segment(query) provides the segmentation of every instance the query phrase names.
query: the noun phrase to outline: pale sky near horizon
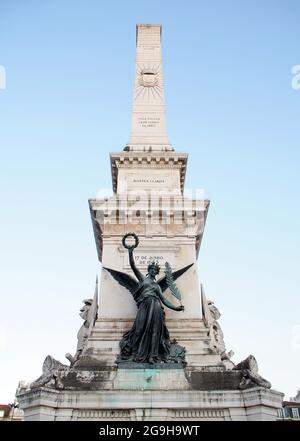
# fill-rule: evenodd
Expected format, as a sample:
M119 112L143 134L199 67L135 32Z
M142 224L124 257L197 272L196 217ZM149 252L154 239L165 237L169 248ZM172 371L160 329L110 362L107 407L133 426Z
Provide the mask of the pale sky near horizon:
M199 272L208 298L213 299L222 313L220 321L228 350L235 351L234 361L239 362L251 353L257 358L261 374L289 398L300 388L299 200L300 89L292 88L292 67L300 64L300 2L291 0L242 1L114 1L70 0L45 2L35 1L0 0L0 64L6 71L6 88L0 91L1 204L0 235L1 240L0 269L2 316L0 323L0 403L12 402L19 380L31 381L40 376L44 359L48 353L63 362L65 352L75 352L77 332L82 322L78 314L82 299L93 296L95 276L99 268L87 200L95 196L99 190L111 188L109 152L122 150L129 139L134 69L136 23L162 23L163 57L168 130L170 141L176 150L189 153L186 187L190 189L202 188L211 202L199 257Z

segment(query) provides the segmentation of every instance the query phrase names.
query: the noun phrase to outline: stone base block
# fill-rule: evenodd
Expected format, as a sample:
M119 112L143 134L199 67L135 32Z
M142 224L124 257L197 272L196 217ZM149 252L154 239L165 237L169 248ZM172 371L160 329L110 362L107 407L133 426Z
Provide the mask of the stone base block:
M18 398L21 407L24 411L26 421L38 421L45 420L58 421L62 420L73 421L120 421L124 420L129 421L162 421L166 420L189 421L215 421L222 420L235 421L239 420L246 421L276 420L277 408L281 407L283 394L272 390L257 388L242 391L236 390L211 391L187 390L135 390L123 389L86 391L70 390L59 391L51 388L43 387L18 394ZM122 372L118 381L120 386L126 387L126 379Z
M166 368L152 368L134 369L119 368L113 384L114 389L125 390L137 390L141 391L146 390L188 390L190 387L183 368L174 368L170 369Z

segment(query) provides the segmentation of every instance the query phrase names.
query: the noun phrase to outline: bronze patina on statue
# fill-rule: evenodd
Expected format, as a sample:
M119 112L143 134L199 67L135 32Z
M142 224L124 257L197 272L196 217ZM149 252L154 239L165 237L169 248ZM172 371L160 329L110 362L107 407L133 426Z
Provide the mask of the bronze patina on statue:
M169 264L166 261L165 276L157 281L156 278L160 272L160 268L157 262L153 261L148 264L148 273L145 275L137 268L133 253L139 242L137 235L133 233L129 233L124 236L122 241L123 245L128 251L130 265L136 279L129 275L109 268L105 268L114 278L118 283L130 291L137 305L137 312L135 320L131 329L123 335L120 345L120 354L116 362L147 363L153 364L162 363L180 363L185 364L185 348L177 344L176 340L171 341L168 330L165 323L165 313L162 304L175 311L184 311L184 306L180 305L176 306L165 298L163 294L166 289L170 289L171 293L181 302L181 294L174 281L188 270L193 264L189 265L177 271L173 272ZM130 237L134 239L135 243L130 245L127 242Z

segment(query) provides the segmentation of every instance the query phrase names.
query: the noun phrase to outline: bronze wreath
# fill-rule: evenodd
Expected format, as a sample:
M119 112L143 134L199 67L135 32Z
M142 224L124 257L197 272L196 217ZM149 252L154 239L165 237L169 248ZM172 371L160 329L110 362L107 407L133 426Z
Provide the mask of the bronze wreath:
M139 240L138 236L134 233L128 233L123 236L122 241L123 247L127 249L128 250L136 248L139 244ZM126 239L129 237L133 237L135 240L135 244L131 246L128 246L126 243Z

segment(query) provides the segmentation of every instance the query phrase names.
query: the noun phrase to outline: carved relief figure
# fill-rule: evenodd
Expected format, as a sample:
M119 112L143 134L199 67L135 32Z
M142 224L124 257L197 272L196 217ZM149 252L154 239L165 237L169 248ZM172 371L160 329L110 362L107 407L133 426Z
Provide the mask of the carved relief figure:
M45 359L43 365L43 369L42 367L43 372L41 376L36 380L30 384L30 388L33 389L41 387L46 385L49 386L49 382L51 386L55 385L56 380L61 372L67 372L70 368L53 358L50 354Z
M262 377L258 374L258 363L253 355L249 355L246 359L241 362L234 367L233 370L240 370L242 373L242 379L239 386L240 389L245 389L257 386L263 387L269 389L271 388L271 383L267 380Z
M224 335L220 325L218 322L221 316L219 309L215 306L214 302L210 300L207 300L204 291L202 284L201 287L202 307L203 317L206 325L209 329L209 335L211 339L211 348L219 354L220 354L221 358L225 363L227 368L231 368L235 365L229 359L234 355L233 351L226 352L226 348L224 340Z
M96 285L94 299L87 299L83 300L84 306L80 310L80 316L84 321L78 332L77 337L78 343L77 341L77 346L75 355L73 356L69 353L66 354L66 358L70 361L70 365L73 366L80 357L86 345L89 336L91 331L91 329L94 324L97 317L98 303L97 298L98 298L97 294L98 288L98 278L96 281Z
M217 307L215 306L213 301L209 300L207 302L209 311L210 311L211 316L213 319L213 321L210 326L210 333L213 334L215 343L215 347L220 354L224 353L226 348L225 349L224 335L222 330L218 322L218 321L221 316L221 314Z

